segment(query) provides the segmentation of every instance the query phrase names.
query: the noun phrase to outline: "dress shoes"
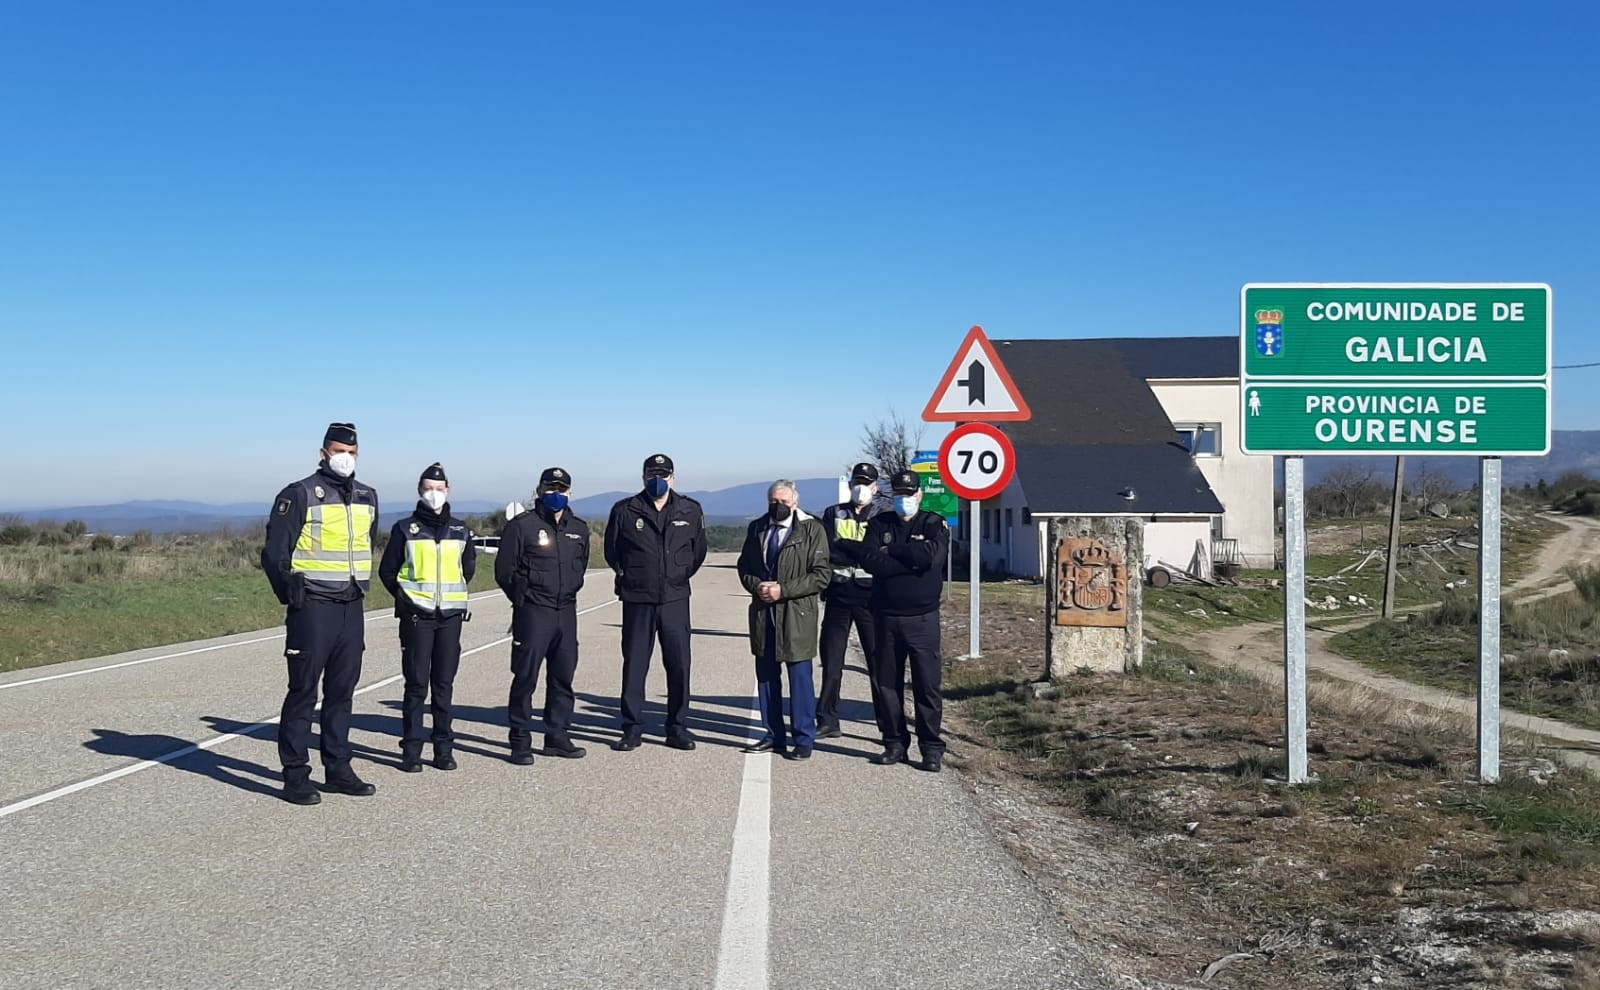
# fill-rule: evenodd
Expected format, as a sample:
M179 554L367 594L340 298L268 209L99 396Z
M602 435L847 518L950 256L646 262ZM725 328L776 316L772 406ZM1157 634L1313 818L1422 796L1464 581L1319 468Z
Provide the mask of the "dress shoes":
M419 754L407 753L402 755L400 768L403 772L410 773L420 773L423 769L423 763Z
M459 766L450 751L438 751L436 750L431 764L437 769L444 771L453 771Z
M795 747L794 749L783 754L785 758L794 761L803 761L811 758L813 750L809 747Z
M841 729L835 726L824 728L819 728L816 734L816 739L829 739L840 738L842 734Z
M782 751L775 743L773 739L769 737L752 744L746 746L741 749L741 752L747 754L759 754L777 751L781 753Z
M630 731L623 734L611 747L614 751L627 752L638 749L642 743L642 736L639 732Z
M696 742L692 735L686 732L680 732L666 737L665 745L671 748L684 751L693 751L696 747Z
M508 759L513 765L526 766L534 764L534 756L531 750L514 750Z
M934 754L930 755L926 755L921 762L914 764L916 768L923 771L933 773L939 773L942 768L942 754Z
M901 747L886 747L882 752L871 757L870 762L876 765L893 765L906 762L906 750Z
M313 785L308 780L292 783L286 783L282 792L283 799L290 803L303 806L318 805L321 800L321 795Z

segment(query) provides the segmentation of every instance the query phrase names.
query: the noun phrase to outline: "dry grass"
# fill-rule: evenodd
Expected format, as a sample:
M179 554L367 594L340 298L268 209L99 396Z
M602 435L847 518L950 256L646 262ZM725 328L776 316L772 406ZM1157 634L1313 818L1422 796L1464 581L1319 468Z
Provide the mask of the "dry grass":
M1161 903L1142 907L1151 915L1146 945L1118 941L1153 962L1144 977L1183 982L1198 974L1172 968L1172 960L1257 945L1267 937L1287 940L1257 965L1228 969L1218 985L1241 987L1347 987L1379 975L1392 986L1554 986L1600 956L1593 940L1540 938L1532 945L1526 932L1559 912L1600 905L1600 784L1553 764L1534 748L1505 754L1505 784L1487 789L1473 782L1473 728L1465 719L1405 704L1361 686L1314 684L1310 696L1312 785L1295 788L1283 784L1282 692L1240 672L1212 667L1172 643L1157 643L1138 675L1076 675L1039 697L1026 683L1041 667L1039 626L1013 611L1038 605L997 601L986 610L984 660L951 666L952 715L978 754L965 768L1030 794L1098 830L1093 840L1154 871L1140 882L1167 885ZM1424 912L1428 919L1408 942L1394 933L1405 912ZM1204 949L1161 935L1177 931L1204 941Z

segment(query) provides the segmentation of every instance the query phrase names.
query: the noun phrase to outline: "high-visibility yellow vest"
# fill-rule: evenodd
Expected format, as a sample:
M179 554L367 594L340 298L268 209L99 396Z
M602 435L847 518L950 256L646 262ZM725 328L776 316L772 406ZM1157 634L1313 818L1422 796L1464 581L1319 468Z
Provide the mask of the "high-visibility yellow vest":
M436 611L447 615L467 610L468 587L464 574L462 560L467 544L464 539L435 539L421 533L406 541L406 558L398 576L399 586L412 603L423 610ZM414 522L411 528L418 529Z
M376 517L377 505L355 502L345 506L337 490L309 479L304 484L307 502L306 517L291 558L291 571L303 574L307 589L338 593L353 579L364 594L369 590L372 570L371 531Z

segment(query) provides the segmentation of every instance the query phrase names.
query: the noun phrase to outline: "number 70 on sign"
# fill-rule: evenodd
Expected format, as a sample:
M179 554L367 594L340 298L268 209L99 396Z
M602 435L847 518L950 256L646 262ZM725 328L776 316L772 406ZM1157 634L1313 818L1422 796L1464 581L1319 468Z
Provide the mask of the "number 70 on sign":
M946 487L959 496L974 501L983 501L1002 492L1014 475L1016 466L1015 451L1008 437L998 428L986 423L970 423L958 427L947 436L939 450L939 469Z

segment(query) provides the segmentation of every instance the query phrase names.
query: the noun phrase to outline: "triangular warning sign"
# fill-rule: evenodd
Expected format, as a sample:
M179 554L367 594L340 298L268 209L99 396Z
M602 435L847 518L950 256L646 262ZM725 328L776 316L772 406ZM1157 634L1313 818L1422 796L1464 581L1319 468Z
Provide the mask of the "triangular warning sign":
M981 326L973 326L922 413L924 421L957 421L966 422L1023 421L1031 418L1031 411L1001 361Z

